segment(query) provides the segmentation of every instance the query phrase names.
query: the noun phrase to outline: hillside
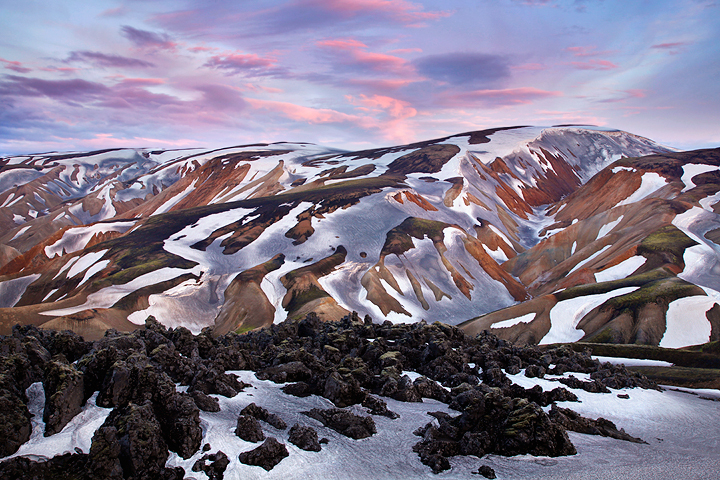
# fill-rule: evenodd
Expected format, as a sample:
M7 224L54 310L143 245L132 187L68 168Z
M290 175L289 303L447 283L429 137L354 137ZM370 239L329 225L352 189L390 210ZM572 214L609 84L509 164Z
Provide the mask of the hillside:
M151 314L167 327L185 326L195 333L210 326L214 335L247 331L314 312L323 320L338 320L351 311L392 322L438 321L459 325L470 334L488 329L505 339L527 344L583 341L645 344L676 348L720 339L719 280L716 274L718 231L716 205L720 188L720 150L677 152L627 132L589 127L513 127L460 134L409 145L353 153L298 143L255 144L212 150L110 150L82 153L52 153L3 158L0 173L0 333L7 334L15 323L58 330L71 329L90 339L100 338L108 328L131 332Z

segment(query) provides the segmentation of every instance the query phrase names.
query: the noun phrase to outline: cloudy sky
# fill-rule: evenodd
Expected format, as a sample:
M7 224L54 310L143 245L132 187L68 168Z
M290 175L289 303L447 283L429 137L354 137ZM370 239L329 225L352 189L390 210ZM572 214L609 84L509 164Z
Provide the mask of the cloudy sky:
M495 126L586 123L623 129L681 149L720 146L720 2L705 0L200 0L65 0L61 2L0 0L0 154L116 147L215 147L257 142L304 141L351 149L398 144Z

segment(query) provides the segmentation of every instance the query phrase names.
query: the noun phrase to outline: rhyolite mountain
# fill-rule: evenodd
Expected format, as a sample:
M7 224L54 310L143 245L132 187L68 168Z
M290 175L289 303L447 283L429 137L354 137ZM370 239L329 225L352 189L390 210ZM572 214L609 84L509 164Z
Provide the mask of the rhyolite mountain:
M324 320L338 320L352 311L391 322L439 321L456 325L472 335L488 329L501 338L527 344L585 341L681 347L720 339L720 264L720 149L679 152L628 132L585 126L513 127L465 133L407 145L351 152L303 143L254 144L210 150L118 149L78 153L47 153L2 158L0 167L0 334L7 334L16 323L61 331L68 328L90 339L100 338L106 330L132 331L151 315L167 327L185 326L195 333L210 326L214 335L251 330L287 319L301 319L312 311Z

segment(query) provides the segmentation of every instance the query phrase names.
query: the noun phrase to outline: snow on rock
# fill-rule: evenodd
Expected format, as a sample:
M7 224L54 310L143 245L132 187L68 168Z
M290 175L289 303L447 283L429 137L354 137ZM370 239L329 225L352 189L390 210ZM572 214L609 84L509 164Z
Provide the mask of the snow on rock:
M666 331L659 344L660 347L669 348L678 348L710 342L711 325L705 313L716 304L716 299L709 296L691 296L678 299L669 304L666 316Z
M8 308L12 307L20 300L28 286L41 277L41 274L33 274L17 278L0 282L0 308Z
M508 260L506 255L502 248L498 246L497 250L492 250L484 244L482 244L484 249L494 260L500 264Z
M92 265L86 272L82 280L76 288L82 285L94 275L99 272L103 270L110 262L110 260L104 260L99 262Z
M597 283L621 279L628 277L645 263L647 259L642 256L633 256L623 261L616 265L595 273L595 278Z
M52 258L61 255L78 251L84 248L93 236L97 234L111 232L118 232L123 233L129 230L137 221L125 221L109 223L99 223L88 226L73 227L65 231L62 238L53 244L45 247L44 251L48 258Z
M195 189L195 186L198 180L196 180L193 182L181 192L177 194L168 200L156 209L150 216L153 216L167 212L184 198Z
M692 178L697 175L708 172L718 170L718 167L716 166L701 164L687 164L682 167L683 169L683 174L681 178L685 186L681 192L685 192L697 186L692 182Z
M629 205L644 199L652 194L659 189L668 184L666 178L654 172L647 172L643 174L640 187L628 197L621 201L615 206Z
M506 328L521 323L529 323L535 318L536 314L533 312L528 314L498 322L491 325L491 328Z
M558 302L551 310L550 314L551 324L551 328L547 333L538 344L568 343L580 340L585 334L585 332L576 328L581 319L593 309L613 297L624 295L636 290L639 287L625 287L601 294L588 295L569 299Z

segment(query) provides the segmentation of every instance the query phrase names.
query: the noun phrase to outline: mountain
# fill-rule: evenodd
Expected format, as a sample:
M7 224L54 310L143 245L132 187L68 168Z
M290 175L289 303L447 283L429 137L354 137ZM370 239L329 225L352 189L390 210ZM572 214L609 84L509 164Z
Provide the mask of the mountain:
M720 232L715 204L720 200L720 150L677 152L645 138L622 131L582 126L514 127L471 132L408 145L352 152L301 143L254 144L211 150L122 149L82 153L49 153L3 158L0 173L0 333L8 333L14 323L77 331L88 339L99 338L109 328L130 332L152 315L167 327L185 326L195 333L210 326L214 335L247 331L314 312L325 320L338 320L352 311L395 322L437 321L459 325L470 334L488 329L502 338L527 344L584 340L680 347L720 339L720 282L716 274Z

